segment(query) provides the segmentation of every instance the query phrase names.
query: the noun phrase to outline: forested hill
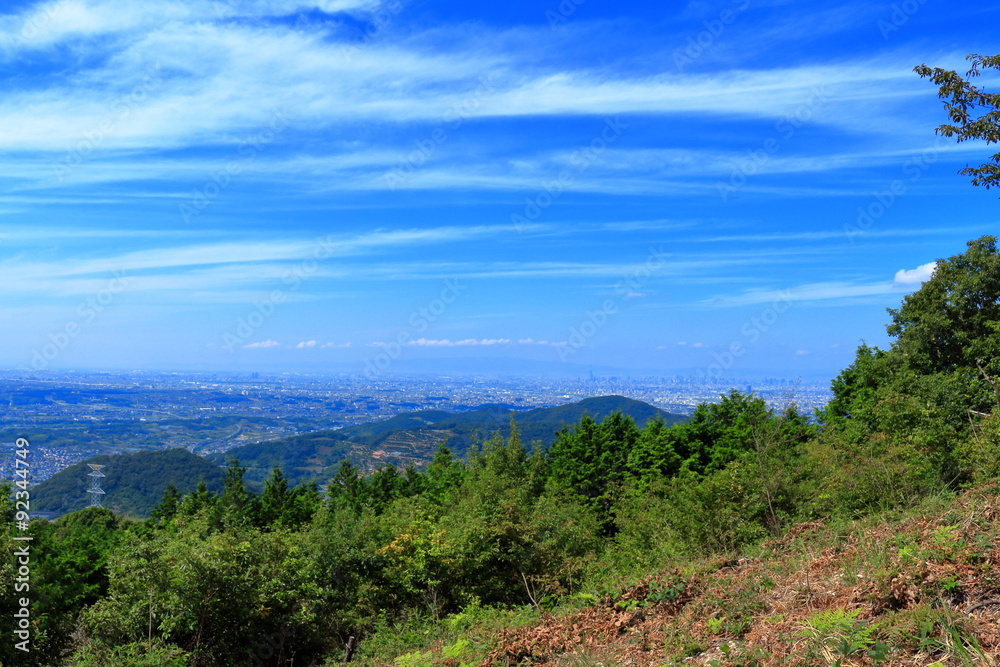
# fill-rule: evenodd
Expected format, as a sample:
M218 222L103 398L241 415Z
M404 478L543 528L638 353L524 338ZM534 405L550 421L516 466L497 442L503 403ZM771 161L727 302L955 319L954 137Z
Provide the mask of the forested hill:
M585 414L598 421L616 411L629 416L641 427L659 415L668 425L685 420L685 416L668 413L644 402L615 395L584 399L578 402L554 407L523 410L507 405L486 405L471 411L459 413L431 410L406 413L385 420L342 429L338 433L349 439L375 447L380 446L393 432L428 429L437 430L448 429L470 434L488 435L499 429L506 437L510 416L514 412L522 438L527 442L539 441L542 445L549 446L555 438L555 432L565 426L576 425ZM456 435L446 444L461 455L472 443Z
M345 458L364 468L429 462L438 444L444 442L463 457L472 443L487 439L499 430L507 438L510 415L514 412L524 442L538 441L548 447L561 427L576 424L585 414L597 420L617 411L631 416L641 427L659 415L667 425L683 421L683 416L666 413L648 404L619 396L606 396L552 408L540 408L516 412L509 406L491 405L463 413L424 411L402 414L390 419L340 430L314 433L267 443L250 444L205 459L180 448L123 455L104 455L70 466L32 489L32 507L38 511L64 513L87 507L88 463L107 465L101 486L105 490L104 505L122 514L145 517L160 500L169 482L182 493L192 491L202 479L213 493L221 489L224 472L221 466L234 457L248 468L246 478L251 489L258 491L274 466L278 464L293 484L312 479L324 482L334 475L341 461Z
M585 415L598 421L615 412L631 417L640 428L659 416L667 426L684 421L687 417L666 412L647 403L620 396L602 396L550 408L537 408L519 411L508 405L489 405L467 412L453 413L437 410L427 410L401 414L386 420L330 431L317 432L270 442L245 445L208 458L221 465L234 458L247 468L246 479L250 485L260 484L276 464L293 483L314 479L322 481L332 476L341 460L347 459L363 469L372 470L385 464L405 466L411 463L419 467L430 462L439 444L444 444L460 457L464 457L472 445L483 441L498 432L504 437L508 437L511 414L515 418L522 440L527 444L538 443L545 447L551 446L559 429L577 424Z
M633 418L637 425L642 427L659 416L669 425L686 420L685 416L666 412L647 403L615 395L585 399L578 402L550 408L541 408L529 410L517 415L517 423L526 441L532 440L526 435L532 424L547 424L557 421L564 425L576 425L585 414L598 421L617 411ZM549 436L549 443L553 440L554 436Z
M32 509L39 511L65 513L82 509L89 505L90 499L86 492L89 485L89 463L104 465L105 478L101 480L101 487L106 492L102 505L122 514L145 517L161 499L168 484L172 483L181 493L193 491L201 480L205 481L208 489L214 492L221 490L224 472L219 466L180 447L162 451L147 451L130 454L97 456L76 464L43 481L31 490Z
M258 494L246 486L241 465L227 466L222 492L166 493L146 522L124 521L106 508L89 508L58 519L18 526L11 484L0 495L0 540L10 554L30 537L32 617L38 621L30 655L0 642L2 665L66 667L221 667L289 664L432 667L538 665L696 665L721 667L843 665L894 667L998 664L1000 527L1000 254L993 236L970 241L967 253L938 261L934 275L893 312L888 349L859 346L854 362L832 381L834 399L812 419L792 405L778 412L759 397L733 390L716 402L697 405L690 419L669 427L657 419L640 427L620 411L598 420L587 414L558 434L547 451L531 451L515 428L506 438L497 430L463 460L440 448L424 471L384 465L372 474L341 460L322 495L316 484L294 484L274 469ZM12 557L0 571L0 587L13 591L21 575ZM0 595L0 615L19 619L19 600Z

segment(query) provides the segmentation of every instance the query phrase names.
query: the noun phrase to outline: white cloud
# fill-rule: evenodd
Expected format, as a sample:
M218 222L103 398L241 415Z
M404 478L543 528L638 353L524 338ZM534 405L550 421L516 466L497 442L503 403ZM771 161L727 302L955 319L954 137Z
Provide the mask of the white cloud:
M512 339L500 338L487 339L489 338L477 339L471 338L459 340L441 339L430 339L422 338L409 341L404 345L414 347L456 347L485 346L506 345L511 343ZM369 346L382 347L393 345L389 343L378 341L369 344Z
M455 341L447 339L436 340L422 338L407 342L409 346L431 347L478 346L488 346L509 344L512 340L503 338L497 339L472 339L472 338Z
M8 52L43 49L75 40L119 35L123 33L149 31L168 24L190 24L237 19L263 20L315 9L328 13L372 11L380 4L372 0L316 0L310 3L290 0L145 0L141 3L128 0L56 0L35 4L19 13L0 16L0 29L12 38L6 41Z
M142 273L141 280L137 280L134 289L180 289L228 287L266 280L279 282L289 273L289 267L280 263L317 260L335 263L337 258L368 255L395 248L479 240L510 233L510 227L505 225L463 227L453 226L419 229L378 230L363 234L333 234L314 239L292 239L211 243L142 250L95 258L91 254L85 259L68 258L58 262L25 260L22 255L0 261L0 275L10 282L8 287L16 291L36 292L42 289L68 293L92 293L112 270L131 276ZM77 277L91 277L92 280L72 282ZM307 275L312 276L321 274L315 267ZM191 273L195 267L203 267L201 274Z
M317 340L309 340L307 341L302 341L294 345L295 349L340 349L351 348L351 342L343 343L328 342L320 344Z
M919 285L928 280L933 276L937 266L937 262L930 262L913 269L905 269L897 271L894 278L894 284L898 286L910 286Z
M440 124L458 107L466 118L555 115L688 114L777 118L802 105L821 88L824 104L842 111L868 99L894 102L913 88L909 70L889 61L805 66L766 70L732 70L711 74L637 75L630 69L594 71L536 64L533 53L486 32L480 40L468 40L463 31L435 30L433 35L374 40L355 50L356 35L345 35L340 25L317 23L297 27L280 22L251 23L229 20L239 16L265 17L286 15L309 5L300 2L256 3L212 1L135 3L124 0L64 0L34 7L48 18L45 29L19 48L59 43L77 36L116 35L114 40L80 40L80 68L67 70L44 86L8 87L0 107L0 121L6 129L2 143L8 149L66 151L110 119L113 127L102 134L101 147L158 149L199 144L238 143L246 133L265 126L276 108L287 109L295 130L316 130L338 124L387 120L391 122L429 121ZM133 105L130 113L119 113L121 96L128 96L156 67L160 77ZM369 1L316 3L328 10L372 10ZM653 158L687 165L694 156L666 151ZM844 113L817 114L812 123L844 123ZM6 16L7 30L17 32L27 18ZM810 158L787 169L823 168ZM495 75L484 84L481 76L489 71Z
M28 39L14 39L0 54L12 61L28 50L57 52L68 45L77 55L70 64L57 63L58 76L42 76L29 87L11 79L0 102L1 145L18 188L79 191L103 183L184 183L173 194L202 185L254 135L266 132L278 109L287 115L289 125L242 167L238 179L284 181L290 188L315 194L331 191L386 190L385 174L413 151L414 142L450 125L446 120L460 108L462 121L495 117L510 121L541 116L614 116L629 124L635 115L716 116L737 119L780 119L806 105L811 126L832 125L858 133L882 132L902 98L925 91L894 58L791 67L666 74L620 64L592 69L555 55L561 43L611 29L597 24L557 39L527 26L500 32L481 27L440 26L421 32L393 13L374 38L358 44L357 29L338 19L307 14L292 22L286 17L316 7L327 13L348 12L369 20L400 3L362 0L148 0L58 0L0 18L0 31L17 34L31 21L43 23ZM744 152L662 146L647 148L616 145L564 189L593 193L677 195L716 193L708 176L727 177L745 160ZM487 153L507 143L463 129L468 146L464 151L439 151L396 186L405 190L533 190L560 165L574 159L575 148L493 159ZM819 172L892 164L905 141L894 133L892 143L870 155L853 152L800 155L783 148L762 167L768 174ZM775 195L866 194L847 178L815 186L769 184L762 178L745 185L747 191ZM168 150L201 147L201 155L179 158ZM600 136L604 120L593 118L593 138ZM356 131L365 126L380 126L378 133ZM41 62L46 53L29 54Z
M277 341L270 339L266 340L247 344L243 346L246 349L259 349L277 347L281 345Z

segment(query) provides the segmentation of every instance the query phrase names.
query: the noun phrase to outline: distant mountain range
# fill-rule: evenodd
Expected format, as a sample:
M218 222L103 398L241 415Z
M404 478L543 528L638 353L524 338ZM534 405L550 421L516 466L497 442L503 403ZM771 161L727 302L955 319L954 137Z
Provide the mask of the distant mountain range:
M386 420L336 430L315 432L275 441L250 444L203 458L180 448L93 457L57 473L32 489L32 510L63 514L86 507L90 500L87 494L89 463L106 465L101 486L105 492L103 506L123 514L145 517L160 500L168 483L172 483L183 493L193 490L202 479L213 492L221 491L225 465L234 458L247 468L245 479L251 490L258 491L275 464L293 484L313 480L324 482L332 476L343 459L347 459L364 470L371 471L383 465L425 465L433 456L439 443L445 443L459 457L465 456L472 444L481 443L498 431L505 439L509 434L509 420L513 414L525 445L550 446L560 428L576 425L585 414L599 421L617 410L632 417L640 426L660 416L669 425L685 420L685 416L668 413L646 403L619 396L604 396L550 408L520 409L507 405L489 405L461 413L427 410L401 414Z
M554 441L556 432L566 426L574 426L586 414L598 421L617 411L630 416L641 426L659 416L669 425L685 420L686 416L668 413L647 403L619 396L604 396L550 408L520 409L507 405L488 405L466 412L454 413L437 410L426 410L401 414L386 420L330 431L316 432L275 441L245 445L208 457L221 465L234 458L248 468L247 481L261 482L275 465L279 465L286 476L297 481L311 479L324 480L332 475L342 459L348 459L363 469L372 470L384 464L404 466L412 463L418 467L430 461L439 443L444 443L459 457L465 456L471 445L485 441L498 431L505 439L509 434L509 416L514 415L523 442L547 447Z

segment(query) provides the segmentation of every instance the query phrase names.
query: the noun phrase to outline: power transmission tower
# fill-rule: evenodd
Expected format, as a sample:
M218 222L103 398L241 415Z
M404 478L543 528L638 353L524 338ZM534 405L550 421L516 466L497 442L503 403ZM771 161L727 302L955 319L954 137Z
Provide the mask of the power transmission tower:
M87 476L91 478L90 486L87 493L91 495L90 507L102 507L102 497L106 492L100 488L100 479L106 476L100 471L105 465L88 464L92 471Z

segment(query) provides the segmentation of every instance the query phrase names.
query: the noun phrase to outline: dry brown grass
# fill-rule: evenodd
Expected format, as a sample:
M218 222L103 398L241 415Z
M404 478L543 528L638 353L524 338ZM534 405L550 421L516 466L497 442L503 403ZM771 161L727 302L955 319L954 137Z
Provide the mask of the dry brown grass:
M565 667L569 665L758 665L762 667L833 664L832 644L803 634L820 612L837 609L858 619L848 633L870 630L869 649L877 639L890 647L888 659L878 664L860 650L843 661L842 665L928 666L933 665L993 665L1000 654L1000 604L990 604L966 613L974 604L1000 598L1000 487L993 485L968 492L945 505L931 506L900 521L859 524L835 531L815 522L796 526L780 539L765 543L758 558L700 563L683 575L674 568L651 576L585 610L563 615L546 615L533 626L501 631L482 667L525 664ZM664 600L656 593L681 582L685 585L675 600Z

